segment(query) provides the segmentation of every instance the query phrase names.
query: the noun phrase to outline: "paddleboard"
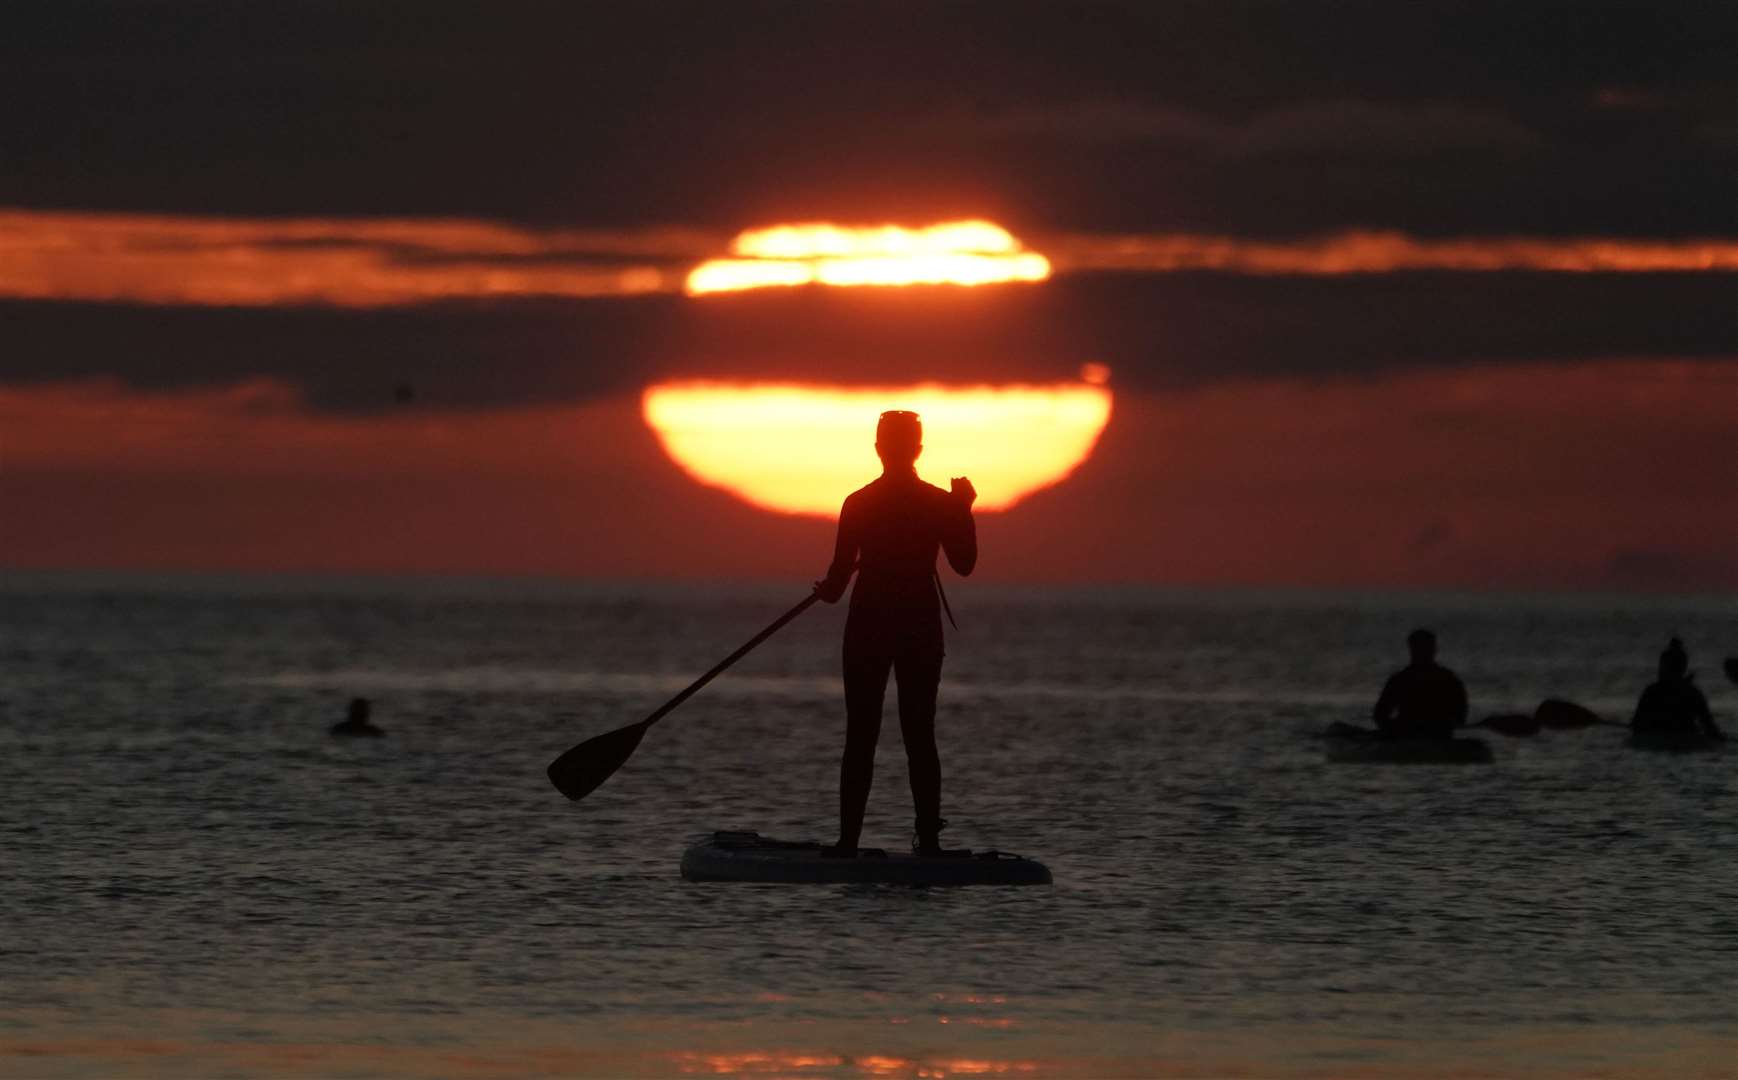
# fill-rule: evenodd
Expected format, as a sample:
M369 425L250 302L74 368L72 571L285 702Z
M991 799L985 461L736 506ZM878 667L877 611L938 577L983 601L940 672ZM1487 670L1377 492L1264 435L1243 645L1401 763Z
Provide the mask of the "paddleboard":
M1631 732L1626 744L1632 749L1675 753L1687 753L1711 751L1718 751L1725 745L1724 741L1710 738L1698 732L1644 732Z
M1439 739L1391 739L1371 737L1360 739L1332 739L1326 746L1327 759L1332 762L1348 763L1421 764L1487 764L1494 760L1492 752L1487 744L1481 740L1468 738Z
M995 850L920 857L910 853L861 848L855 858L823 858L823 845L817 843L781 841L749 831L720 831L688 848L681 861L681 874L686 880L700 882L719 881L800 884L880 883L906 885L962 886L967 885L1040 885L1053 883L1050 869L1035 860Z

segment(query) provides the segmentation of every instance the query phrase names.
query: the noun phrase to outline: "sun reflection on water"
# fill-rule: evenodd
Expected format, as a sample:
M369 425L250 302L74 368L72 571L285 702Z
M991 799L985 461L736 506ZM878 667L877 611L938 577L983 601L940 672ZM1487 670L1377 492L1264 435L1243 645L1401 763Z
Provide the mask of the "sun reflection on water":
M724 1076L808 1076L902 1078L918 1080L947 1080L951 1077L1001 1076L1038 1072L1039 1062L1027 1060L1004 1060L958 1057L910 1057L876 1054L849 1057L805 1051L710 1052L681 1051L671 1054L671 1059L682 1073Z

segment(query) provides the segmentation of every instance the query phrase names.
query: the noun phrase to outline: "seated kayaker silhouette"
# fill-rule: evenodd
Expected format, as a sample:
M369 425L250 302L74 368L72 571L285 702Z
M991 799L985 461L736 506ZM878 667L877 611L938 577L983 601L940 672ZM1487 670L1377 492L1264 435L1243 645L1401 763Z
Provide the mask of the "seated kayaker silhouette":
M922 448L922 423L915 412L891 411L880 414L874 446L884 468L881 477L847 497L841 510L833 559L826 577L814 585L818 596L830 604L839 601L854 571L858 574L843 635L843 670L847 720L846 743L841 765L839 839L826 854L846 858L856 853L872 778L889 670L897 677L899 715L916 815L914 850L923 855L940 855L939 831L947 824L940 816L941 773L933 726L944 650L936 559L939 547L958 574L970 575L978 558L972 508L977 493L966 477L955 477L948 492L920 480L914 467Z
M1466 691L1458 675L1435 662L1437 643L1434 633L1427 629L1415 629L1406 638L1412 662L1388 679L1373 709L1373 720L1383 737L1406 739L1452 739L1454 729L1465 723L1468 710Z
M1644 735L1692 738L1700 737L1722 741L1725 737L1713 720L1707 699L1693 681L1693 676L1688 670L1688 656L1682 641L1674 637L1659 657L1658 680L1644 688L1630 725L1633 732Z
M370 722L371 703L368 699L359 697L351 700L346 719L330 726L330 734L334 736L348 736L379 737L385 734L383 730Z

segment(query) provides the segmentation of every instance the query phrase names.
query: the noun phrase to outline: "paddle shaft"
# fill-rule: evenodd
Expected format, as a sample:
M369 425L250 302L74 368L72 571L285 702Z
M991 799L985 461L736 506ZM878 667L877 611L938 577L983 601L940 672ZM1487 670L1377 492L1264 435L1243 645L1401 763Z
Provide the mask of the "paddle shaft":
M549 765L546 771L551 783L568 799L578 801L602 784L625 763L653 724L676 708L721 673L809 607L819 598L817 594L811 594L708 671L645 719L616 730L592 738L569 749Z
M672 711L728 668L814 604L819 598L818 594L812 593L702 675L696 680L640 723L648 727Z

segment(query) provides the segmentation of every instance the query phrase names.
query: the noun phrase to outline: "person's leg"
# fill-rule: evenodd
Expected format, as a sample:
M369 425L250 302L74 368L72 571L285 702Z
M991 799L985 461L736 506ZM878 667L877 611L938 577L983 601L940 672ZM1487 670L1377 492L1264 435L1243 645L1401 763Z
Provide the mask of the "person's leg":
M883 652L854 642L848 634L843 651L843 670L847 718L846 742L840 771L840 831L838 847L849 849L857 847L873 775L874 757L880 729L885 690L892 659Z
M940 649L918 649L905 652L898 657L895 667L898 684L898 705L902 735L908 760L910 784L916 816L916 829L921 841L933 844L940 827L941 772L934 725L942 656Z

